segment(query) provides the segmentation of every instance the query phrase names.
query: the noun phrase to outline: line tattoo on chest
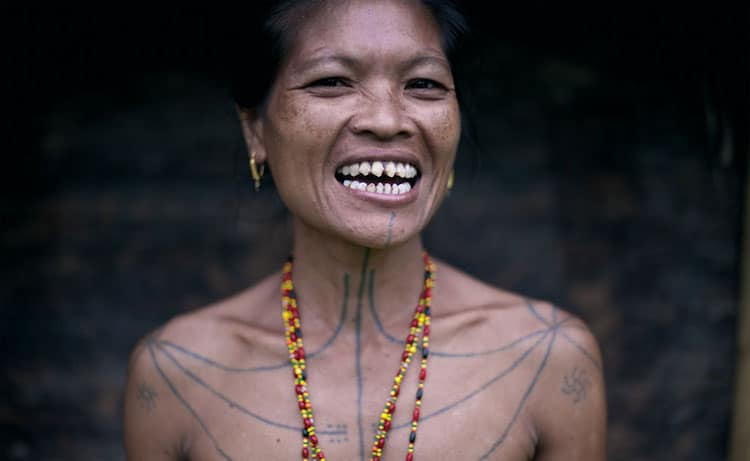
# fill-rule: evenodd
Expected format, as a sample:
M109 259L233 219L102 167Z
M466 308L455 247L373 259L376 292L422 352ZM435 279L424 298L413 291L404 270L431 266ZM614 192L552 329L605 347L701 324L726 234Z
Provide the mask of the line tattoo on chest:
M563 382L561 387L561 391L563 394L571 396L574 404L578 403L585 400L587 391L590 386L591 382L585 370L577 367L563 377Z
M502 344L491 344L477 350L456 350L436 348L429 353L438 360L461 361L506 354L516 354L511 364L499 368L486 381L478 383L420 417L420 425L443 419L453 410L483 394L495 385L504 382L523 366L534 370L503 427L485 447L478 461L487 460L504 444L548 364L552 351L565 345L578 353L596 373L602 371L601 365L591 352L568 333L577 327L572 317L558 318L559 311L555 308L541 313L532 302L527 301L526 309L529 315L537 320L537 329L522 333ZM240 458L238 454L230 454L187 391L190 385L208 392L206 396L252 422L286 432L301 433L302 428L295 419L260 413L260 409L240 403L236 396L225 393L202 376L206 369L231 375L241 374L288 373L289 360L249 367L240 367L216 361L178 344L152 337L147 344L151 362L171 394L177 399L186 412L199 426L223 461L234 461ZM356 335L360 334L362 316L367 309L376 323L377 331L388 341L401 344L400 340L382 324L374 296L374 281L376 274L368 265L369 253L365 253L358 286L350 286L350 274L344 274L341 307L339 323L320 347L307 353L307 358L314 361L336 343L345 321L354 320ZM355 425L322 420L318 433L332 444L355 444L356 461L366 461L365 443L374 435L376 427L371 425L363 413L363 402L361 393L362 375L360 367L361 351L356 349L358 397L356 401L357 417ZM560 390L576 404L584 400L593 382L583 368L577 367L564 375ZM158 393L145 382L137 387L137 397L141 405L148 411L155 409ZM395 424L391 431L408 431L411 425L408 421L402 424ZM180 383L175 379L180 376L186 379ZM167 366L177 374L167 372Z
M146 383L142 381L138 386L136 395L141 407L145 409L147 412L151 412L156 406L156 400L158 396L158 392Z

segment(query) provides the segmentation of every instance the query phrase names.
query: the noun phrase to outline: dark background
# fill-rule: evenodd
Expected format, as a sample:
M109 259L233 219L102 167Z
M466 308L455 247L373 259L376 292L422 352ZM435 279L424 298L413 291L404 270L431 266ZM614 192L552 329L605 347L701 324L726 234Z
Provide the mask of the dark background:
M700 7L630 2L619 6L547 5L540 2L486 9L478 4L468 7L477 52L469 63L478 145L459 154L456 188L424 235L429 251L496 285L553 301L587 320L599 340L604 354L609 406L609 451L611 460L719 460L726 459L734 373L742 186L748 149L748 8L719 3ZM253 195L231 100L216 73L223 13L214 9L134 10L120 4L104 11L3 9L0 32L3 68L2 145L0 336L0 460L124 460L121 439L121 395L128 354L137 339L172 316L236 292L278 267L288 251L289 222L270 185ZM253 59L251 42L240 59Z

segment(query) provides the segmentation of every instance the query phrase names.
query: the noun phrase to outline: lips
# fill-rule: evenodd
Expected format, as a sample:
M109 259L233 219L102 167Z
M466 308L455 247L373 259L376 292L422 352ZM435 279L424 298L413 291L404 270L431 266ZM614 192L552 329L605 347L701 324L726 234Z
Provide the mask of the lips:
M374 160L370 161L354 162L341 166L336 173L336 179L342 184L350 189L385 195L402 195L409 192L419 179L420 173L416 166L407 162L399 162Z

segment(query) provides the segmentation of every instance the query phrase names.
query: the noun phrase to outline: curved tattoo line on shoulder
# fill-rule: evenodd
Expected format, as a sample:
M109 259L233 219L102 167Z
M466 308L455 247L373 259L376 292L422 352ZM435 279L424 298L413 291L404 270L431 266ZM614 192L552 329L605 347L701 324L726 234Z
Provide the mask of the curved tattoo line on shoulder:
M566 341L572 345L582 354L601 372L602 370L602 366L591 353L565 333L564 331L561 331L561 335Z
M542 372L546 366L551 351L556 339L557 329L554 329L544 356L532 380L523 395L509 423L496 441L492 445L479 459L479 461L487 460L492 453L506 440L509 433L517 419L527 400L534 388Z
M155 368L172 393L178 400L181 404L191 415L211 441L217 451L225 461L232 461L232 458L219 446L218 442L196 411L179 392L171 381L166 375L160 365L154 351L154 344L150 339L148 343L148 348L152 362Z
M509 374L528 358L531 352L539 346L551 332L548 331L531 346L527 349L510 365L469 393L457 400L433 412L420 417L420 422L423 422L448 411L478 395L495 383ZM411 427L411 421L396 426L392 429L402 429ZM515 416L510 424L512 425L515 420Z
M434 357L455 358L470 358L489 355L501 352L512 348L521 343L538 336L544 334L550 330L547 328L543 328L529 333L506 344L490 349L481 351L461 352L449 352L432 349L430 349L430 355ZM381 335L393 343L398 344L402 344L404 340L400 340L386 331L378 313L374 300L374 269L369 272L368 285L368 299L370 312L375 322L377 329ZM547 321L539 317L548 327L552 326ZM417 347L421 350L421 344Z
M273 371L289 367L291 366L288 360L277 364L271 365L252 367L233 367L221 363L167 340L155 340L161 346L170 348L189 357L202 362L212 367L231 373L247 373ZM349 298L349 274L345 273L343 277L343 286L344 290L339 321L334 331L331 335L320 348L307 354L307 359L310 360L326 351L335 341L341 332L347 317Z

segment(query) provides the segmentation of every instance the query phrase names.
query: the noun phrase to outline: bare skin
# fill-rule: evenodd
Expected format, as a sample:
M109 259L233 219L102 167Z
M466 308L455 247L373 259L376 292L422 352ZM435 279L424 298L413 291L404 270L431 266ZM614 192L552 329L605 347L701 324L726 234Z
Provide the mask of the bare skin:
M530 301L488 286L438 261L434 296L431 356L416 453L418 459L577 460L604 460L605 403L599 354L594 338L580 321L546 303ZM295 404L291 368L279 365L287 363L279 298L280 273L275 273L251 289L218 304L174 320L144 341L133 355L126 398L129 460L298 459L300 450L300 416ZM390 308L383 286L399 286L378 263L379 253L362 251L360 267L340 274L339 294L331 307L337 309L336 318L315 318L300 285L299 292L306 349L314 354L308 361L311 393L322 445L329 459L363 459L360 454L369 451L375 423L385 401L403 346L389 340L389 336L403 340L408 330L408 321L419 292L420 279L409 281L407 301L398 303L399 313ZM395 427L409 424L418 368L412 366L403 385ZM390 433L383 460L403 459L409 430L403 428Z
M416 2L330 0L304 23L272 89L265 112L240 111L246 142L258 161L270 163L278 191L294 217L294 281L299 301L308 367L307 374L319 437L328 460L367 460L378 419L400 361L403 343L423 282L421 231L442 201L458 143L460 120L452 77L433 18ZM437 260L428 373L415 452L415 459L520 460L603 460L605 456L606 411L600 356L595 339L581 321L552 306L489 286ZM172 320L142 341L132 355L125 397L125 442L129 461L201 460L301 460L301 420L296 403L281 317L280 272L274 272L260 283L228 299ZM417 165L420 175L410 193L388 197L347 189L334 173L349 161L397 159ZM382 460L404 460L419 367L413 365L406 376Z

